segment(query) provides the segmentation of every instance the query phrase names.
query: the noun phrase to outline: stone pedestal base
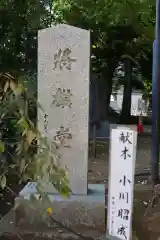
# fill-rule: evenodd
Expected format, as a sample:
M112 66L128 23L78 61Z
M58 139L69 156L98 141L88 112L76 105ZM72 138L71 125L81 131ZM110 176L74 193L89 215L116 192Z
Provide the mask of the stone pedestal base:
M18 225L24 225L22 224L29 225L36 224L44 225L44 221L48 225L52 225L52 220L48 215L46 209L48 208L52 208L53 214L52 213L53 218L60 222L66 226L72 226L73 229L74 226L86 225L84 226L105 230L105 186L102 184L89 184L88 189L88 195L82 196L84 195L73 195L69 198L65 199L61 197L57 194L47 194L50 200L50 204L44 201L39 200L36 191L35 184L29 184L20 192L19 197L15 198L16 217L16 221ZM37 200L33 198L30 199L31 194L35 196Z

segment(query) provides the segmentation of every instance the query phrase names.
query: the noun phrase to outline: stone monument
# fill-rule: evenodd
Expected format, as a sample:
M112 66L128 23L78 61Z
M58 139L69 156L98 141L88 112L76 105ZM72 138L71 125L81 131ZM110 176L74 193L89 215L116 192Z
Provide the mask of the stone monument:
M36 183L28 183L19 194L15 201L15 205L20 207L17 209L26 208L23 214L23 218L26 222L30 220L30 216L34 214L37 218L34 220L36 224L40 217L39 213L43 212L52 207L54 218L67 226L75 226L86 225L92 227L105 227L105 188L104 184L88 184L87 180L88 168L88 134L89 112L89 86L90 64L90 33L89 31L62 24L60 25L39 31L38 36L38 100L44 111L38 110L38 127L41 133L46 135L50 141L56 142L60 147L61 158L60 163L62 167L66 166L69 170L69 177L70 187L73 194L67 199L60 196L55 191L52 185L46 185L44 189L50 199L51 203L45 203L40 200L38 202L32 201L31 195L37 196ZM16 217L18 217L18 210L16 211Z
M87 183L88 161L88 134L89 112L89 88L90 66L90 32L86 30L62 24L38 31L38 100L45 112L39 109L38 112L38 127L41 133L46 133L50 139L56 142L60 145L61 158L60 160L62 167L67 167L69 171L69 177L70 187L74 195L75 194L87 194ZM48 187L48 191L51 192L51 188Z

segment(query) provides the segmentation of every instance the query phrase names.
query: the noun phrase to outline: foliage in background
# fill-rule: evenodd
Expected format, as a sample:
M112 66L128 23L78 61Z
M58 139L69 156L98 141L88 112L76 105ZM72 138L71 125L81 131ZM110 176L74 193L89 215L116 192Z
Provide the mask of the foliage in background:
M29 74L28 83L30 83L33 74L37 75L37 30L43 28L50 26L51 20L53 24L64 23L91 30L92 62L92 69L94 73L99 76L104 85L105 95L103 107L106 110L105 117L106 118L109 105L110 105L110 96L112 91L113 81L113 77L118 66L124 64L124 58L129 57L134 65L136 64L137 71L142 75L142 79L148 79L151 84L152 78L152 42L154 38L155 14L155 1L150 0L136 1L128 0L123 1L117 0L96 0L93 5L87 0L54 0L52 4L53 11L49 11L51 0L46 0L42 1L36 0L28 0L20 2L17 6L17 0L6 0L0 2L0 16L2 16L0 22L0 71L9 71L19 76ZM132 86L138 88L143 88L136 78L132 78ZM36 95L36 81L34 81L34 90ZM124 79L123 84L127 81Z
M48 26L49 13L45 8L43 1L36 0L18 1L18 5L16 0L11 1L9 0L0 1L0 51L1 52L0 57L0 72L7 72L7 71L15 73L16 72L35 72L37 68L37 30Z
M47 197L43 193L43 188L44 184L50 182L61 195L68 195L70 192L66 175L66 169L62 169L59 165L60 151L54 142L49 142L45 136L42 136L29 116L29 111L33 106L29 105L32 103L36 106L36 101L34 96L30 96L26 88L22 85L21 80L15 78L8 74L1 74L0 77L0 155L1 159L0 166L0 185L3 190L10 183L14 185L14 179L18 179L20 183L30 181L37 182L37 189L43 197Z
M0 74L0 152L1 157L0 170L1 187L3 188L10 183L12 184L23 181L25 184L29 179L32 181L37 180L39 184L45 174L48 174L48 180L53 183L56 189L63 194L68 194L69 192L68 184L65 172L66 171L55 164L59 159L60 155L60 150L55 147L54 143L52 143L52 150L49 151L51 143L41 136L36 127L37 121L37 103L36 99L37 81L37 36L38 30L49 26L51 17L49 12L45 6L45 2L37 0L20 1L18 5L16 0L2 0L0 3L0 49L1 53L0 58L0 72L10 72L15 78L6 74Z
M152 94L152 84L149 80L145 80L144 83L147 94Z
M89 1L83 0L53 0L53 23L66 23L78 27L90 30L91 32L92 56L92 70L97 74L101 75L105 85L106 93L106 105L102 105L106 109L108 109L110 102L110 97L112 92L113 78L115 74L116 68L124 63L126 59L130 59L134 68L137 68L138 75L141 74L143 78L148 79L151 84L152 78L152 44L154 37L155 15L155 2L151 0L134 0L136 1L128 0L123 1L115 0L96 0L93 5ZM142 89L142 84L141 85L135 77L132 80L131 86ZM124 84L128 81L125 79ZM143 88L145 88L144 84Z

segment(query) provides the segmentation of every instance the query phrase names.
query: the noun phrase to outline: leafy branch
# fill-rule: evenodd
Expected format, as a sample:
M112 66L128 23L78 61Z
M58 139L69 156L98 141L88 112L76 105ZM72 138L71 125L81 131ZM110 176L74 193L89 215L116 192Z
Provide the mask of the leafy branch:
M45 137L42 136L29 116L30 107L29 102L30 98L28 90L22 85L18 79L16 79L9 74L1 74L0 77L0 154L1 158L0 167L0 188L5 189L11 176L17 176L20 182L26 183L30 181L37 183L37 191L41 196L42 200L45 198L43 186L48 183L52 184L57 191L64 196L69 196L70 192L68 185L68 181L66 173L66 169L62 168L59 163L60 157L60 149L58 149L56 143L50 141ZM36 102L34 98L33 101L36 107Z

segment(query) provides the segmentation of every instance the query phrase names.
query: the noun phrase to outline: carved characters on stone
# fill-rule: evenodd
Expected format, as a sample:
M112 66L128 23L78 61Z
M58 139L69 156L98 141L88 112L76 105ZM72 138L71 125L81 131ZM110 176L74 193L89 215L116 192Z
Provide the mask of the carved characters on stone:
M69 129L70 128L64 128L64 127L62 124L59 129L56 133L55 137L54 138L55 144L56 142L58 146L61 147L66 147L70 148L71 147L70 142L71 138L72 140L72 135Z
M65 106L71 108L72 106L72 96L73 96L71 92L71 89L58 88L56 93L53 96L53 100L52 105L56 105L54 106L64 108Z
M77 62L75 61L77 60L71 57L70 56L71 52L72 53L71 49L67 48L63 49L65 50L59 49L58 53L54 54L54 65L53 70L56 70L58 67L61 71L64 67L68 70L71 70L72 64L73 62Z
M46 134L48 131L48 114L45 113L44 116L44 130Z

